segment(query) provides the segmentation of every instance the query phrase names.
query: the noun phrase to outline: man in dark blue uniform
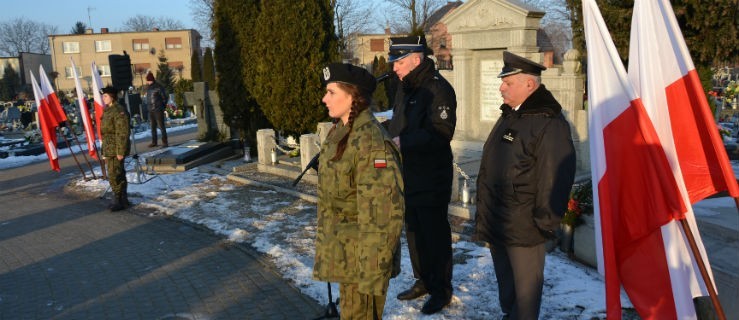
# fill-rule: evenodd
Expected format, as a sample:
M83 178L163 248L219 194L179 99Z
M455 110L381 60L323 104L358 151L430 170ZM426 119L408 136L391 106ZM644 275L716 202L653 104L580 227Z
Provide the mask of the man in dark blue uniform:
M424 314L434 314L450 303L452 295L452 263L451 230L447 217L453 179L453 157L450 144L456 125L456 96L453 88L436 70L433 61L426 56L426 39L422 36L391 38L389 62L393 63L393 70L401 81L393 103L394 114L388 125L388 131L401 151L403 163L403 175L405 187L406 210L405 214L406 234L414 275L416 281L413 287L399 294L397 299L404 300L415 299L429 292L430 296L421 310Z
M477 206L475 239L489 242L499 289L499 302L506 319L538 319L541 301L546 241L553 238L565 211L575 174L575 153L569 125L561 112L561 106L541 82L540 76L545 67L532 61L505 51L503 71L497 76L503 80L500 89L504 104L500 108L503 113L494 126L483 148L483 154L477 182Z

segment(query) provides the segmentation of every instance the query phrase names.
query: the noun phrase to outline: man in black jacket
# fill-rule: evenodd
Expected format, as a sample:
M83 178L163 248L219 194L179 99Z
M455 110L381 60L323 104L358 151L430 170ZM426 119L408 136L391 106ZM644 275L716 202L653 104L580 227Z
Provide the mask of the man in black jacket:
M429 293L430 297L425 303L421 311L426 314L432 314L439 311L452 300L452 262L451 231L447 216L453 176L453 158L450 144L456 125L456 95L451 85L436 71L433 61L424 55L427 49L425 37L413 37L391 38L389 61L393 63L393 69L401 82L394 99L393 116L388 125L388 130L401 151L403 162L403 175L405 187L406 210L405 214L406 234L414 275L416 281L413 287L399 294L397 299L404 300L414 299Z
M163 86L156 82L153 74L149 72L146 77L146 80L148 85L146 95L146 100L149 111L149 118L151 126L151 133L152 141L149 147L153 147L157 146L157 128L159 128L161 132L162 147L168 147L168 142L166 130L164 111L168 100L166 90Z
M561 112L561 106L540 81L540 74L546 67L532 61L505 51L503 71L497 76L503 80L500 89L504 103L500 108L503 113L494 126L483 148L483 153L477 183L477 206L475 239L489 242L499 289L499 301L506 319L538 319L541 301L546 240L554 238L561 217L565 212L575 173L575 153L569 125Z

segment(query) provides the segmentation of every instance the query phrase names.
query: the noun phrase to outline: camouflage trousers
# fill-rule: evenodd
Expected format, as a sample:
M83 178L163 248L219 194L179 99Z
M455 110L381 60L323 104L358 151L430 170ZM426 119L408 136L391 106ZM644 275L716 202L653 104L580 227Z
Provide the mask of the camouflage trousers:
M114 194L117 195L125 194L127 190L127 182L125 172L125 158L122 160L118 160L117 157L107 157L106 160L109 183Z
M340 297L339 302L340 312L340 316L342 320L378 320L382 319L383 312L386 298L386 295L376 296L378 295L367 295L358 292L358 284L354 283L339 283Z

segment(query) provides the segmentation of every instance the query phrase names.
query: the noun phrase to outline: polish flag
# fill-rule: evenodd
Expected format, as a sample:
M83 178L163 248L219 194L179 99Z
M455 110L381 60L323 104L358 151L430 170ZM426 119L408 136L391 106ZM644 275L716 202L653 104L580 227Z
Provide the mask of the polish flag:
M629 76L636 89L640 94L662 141L679 183L684 182L691 203L695 203L709 196L725 190L733 197L739 197L739 189L724 146L703 89L669 1L663 0L635 1L632 22L629 59Z
M103 88L103 84L95 62L93 61L91 65L92 83L93 96L94 100L95 125L97 133L97 138L102 140L101 128L101 124L104 104L102 99L102 95L99 91Z
M594 0L583 0L583 15L588 56L588 96L590 101L589 126L592 174L594 193L596 244L599 271L605 276L607 317L611 319L621 319L620 287L623 286L632 303L641 315L658 314L666 319L676 318L667 259L661 233L661 227L674 219L682 218L686 208L662 144L641 100L630 82L598 8Z
M95 143L95 135L86 99L80 82L75 63L71 57L70 58L72 69L72 73L75 83L79 109L80 111L80 116L82 120L89 154L92 158L97 159L97 155Z
M36 80L32 73L31 74L32 86L37 107L39 122L39 126L47 155L52 170L59 172L60 168L58 161L57 144L56 126L54 117L51 113L50 109Z
M67 121L67 118L62 106L50 82L42 65L40 65L40 71L39 69L40 77L40 87L44 97L48 105L52 118L54 122L54 126L58 126L61 123Z
M629 76L636 90L642 98L647 112L659 136L678 185L683 202L688 204L695 203L709 196L725 190L733 197L739 196L739 188L718 130L707 102L706 97L669 1L663 0L635 1L632 20L629 59ZM674 306L676 316L680 319L697 318L692 301L694 297L709 295L704 281L679 222L674 220L662 228L661 232L668 262ZM688 205L684 215L709 276L712 278L712 273L696 223L692 207ZM652 313L640 313L643 317Z

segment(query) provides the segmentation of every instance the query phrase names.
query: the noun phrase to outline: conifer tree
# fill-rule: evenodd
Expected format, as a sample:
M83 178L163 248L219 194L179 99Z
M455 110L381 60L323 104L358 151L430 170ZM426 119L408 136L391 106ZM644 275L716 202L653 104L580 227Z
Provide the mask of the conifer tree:
M246 85L246 79L254 77L247 65L254 65L246 62L254 61L255 57L251 56L249 50L253 45L253 28L257 18L258 0L233 1L225 0L215 0L214 5L214 17L212 29L215 42L215 66L219 76L215 88L218 92L221 99L220 106L223 112L224 122L229 124L231 128L239 133L240 140L256 151L256 130L271 127Z
M389 102L388 98L386 85L386 81L381 81L383 82L378 83L375 91L373 95L373 100L378 112L379 111L386 111L389 107ZM377 77L389 71L388 69L388 65L383 55L379 57L375 57L373 63L373 75Z
M202 73L203 73L202 81L207 82L208 84L208 88L214 88L216 85L216 75L214 62L211 48L207 47L205 51L203 58L203 69Z
M2 84L0 94L0 100L8 101L14 98L19 89L20 85L20 78L18 74L15 70L10 64L11 63L6 63L4 67L4 73L2 79Z
M300 1L288 0L271 0L261 2L261 8L255 29L255 60L248 62L256 64L256 75L250 87L264 113L277 130L287 134L297 134L314 131L318 122L328 120L327 113L321 102L323 92L320 78L321 70L327 63L338 60L338 45L334 34L333 15L329 0Z
M168 63L168 59L165 54L163 50L159 52L158 61L158 71L156 75L156 81L164 87L168 93L172 93L174 88L174 74Z
M198 50L194 49L192 54L191 61L191 80L194 82L201 82L203 77L202 76L202 70L200 60L200 55Z

